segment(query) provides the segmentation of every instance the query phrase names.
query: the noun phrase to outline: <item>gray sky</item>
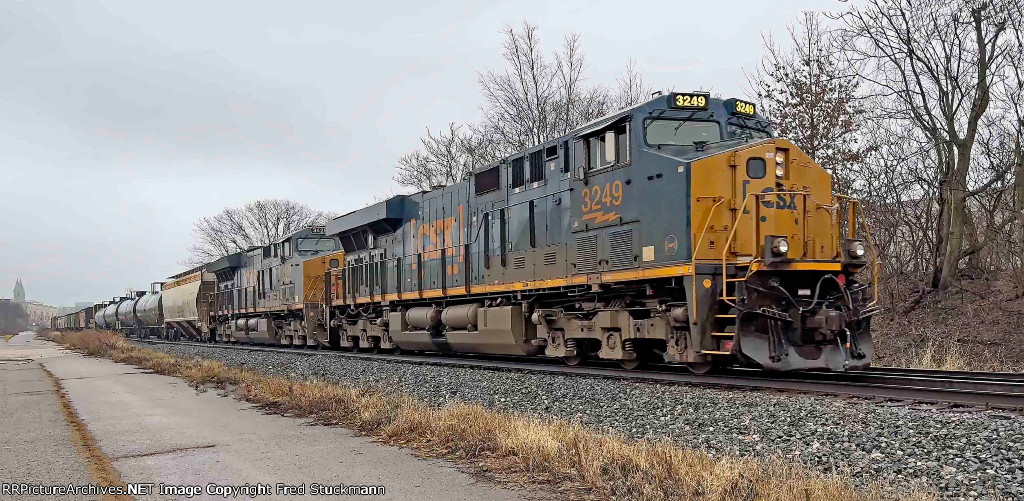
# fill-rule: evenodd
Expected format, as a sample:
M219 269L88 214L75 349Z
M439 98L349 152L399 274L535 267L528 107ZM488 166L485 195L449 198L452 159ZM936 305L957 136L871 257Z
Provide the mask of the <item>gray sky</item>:
M23 278L29 298L55 304L102 300L181 271L194 220L257 198L278 197L304 201L315 208L343 213L364 205L375 196L397 191L392 179L395 158L416 148L424 130L478 119L477 70L500 66L501 27L526 19L539 26L546 50L555 50L566 32L579 32L588 61L588 81L610 85L631 56L656 88L712 88L726 96L743 96L744 72L753 70L761 59L761 33L781 34L803 9L842 9L839 1L622 2L618 1L412 2L114 1L62 2L0 0L0 297L10 297L16 277Z

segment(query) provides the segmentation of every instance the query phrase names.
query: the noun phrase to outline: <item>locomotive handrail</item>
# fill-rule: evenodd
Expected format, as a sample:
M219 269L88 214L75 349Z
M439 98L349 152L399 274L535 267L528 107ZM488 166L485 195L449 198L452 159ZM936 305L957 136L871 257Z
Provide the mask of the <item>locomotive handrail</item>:
M830 219L837 239L836 244L837 254L833 256L841 258L843 251L841 241L841 231L838 209L843 202L847 203L846 212L848 220L848 238L854 239L859 226L863 231L872 255L872 300L867 307L874 307L878 302L878 274L879 264L876 249L872 241L868 225L858 209L860 201L846 195L834 195L838 200L833 205L824 205L817 201L810 192L802 191L780 191L765 193L761 192L749 193L740 208L739 215L733 223L733 227L723 248L722 259L722 274L723 282L721 300L734 307L738 306L729 299L726 285L728 282L727 265L731 247L740 220L745 212L748 200L752 198L759 199L768 195L802 195L804 203L803 209L804 213L801 224L805 240L802 244L804 258L807 254L806 243L806 228L807 200L809 196L819 207L828 211L832 217ZM756 213L753 218L754 246L758 245L758 238L759 220ZM749 266L744 280L749 278L750 271L754 266ZM751 265L758 260L754 254ZM760 205L755 202L755 212Z
M774 191L772 192L762 192L748 193L744 199L739 210L739 215L733 223L729 236L723 248L721 262L722 266L722 287L721 300L733 307L739 307L729 299L727 285L728 281L727 265L731 247L740 221L746 212L747 202L751 199L759 199L768 195L802 195L804 204L804 216L801 220L801 232L805 240L800 244L806 257L806 220L807 198L810 192L804 191ZM756 212L752 218L753 244L757 248L759 240L760 221ZM757 260L756 254L752 254L751 265ZM755 202L754 210L758 212L760 204ZM749 266L744 281L749 277L749 271L753 267Z
M696 286L696 253L700 246L706 233L710 220L718 206L724 202L726 198L719 196L699 196L695 199L698 201L709 198L716 201L709 211L704 223L702 231L697 240L695 245L691 246L693 255L691 269L693 297L693 310L695 313L699 311L697 308L697 300L698 296ZM698 317L694 314L694 318Z
M880 265L876 248L871 237L870 229L866 219L862 215L862 211L858 210L860 204L859 200L847 195L836 195L836 198L847 203L848 233L850 239L856 238L856 230L859 225L862 230L864 235L872 256L872 301L868 304L868 308L875 306L879 301L878 289L879 275L879 269ZM838 253L842 254L841 242L837 245ZM835 204L838 206L839 202Z

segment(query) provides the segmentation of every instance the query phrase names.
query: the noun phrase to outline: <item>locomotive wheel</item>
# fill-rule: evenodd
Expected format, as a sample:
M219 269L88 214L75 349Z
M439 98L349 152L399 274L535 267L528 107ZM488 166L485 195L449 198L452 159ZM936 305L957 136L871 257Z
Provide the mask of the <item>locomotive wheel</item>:
M397 355L401 355L404 353L402 349L401 348L396 346L392 351L391 353Z
M570 366L576 366L580 365L583 361L585 357L581 353L573 356L562 357L566 364Z
M636 369L642 365L642 360L638 357L630 360L619 360L619 365L624 369L628 370L632 370Z
M712 371L715 367L713 363L707 362L701 363L691 363L685 364L686 368L691 372L695 374L706 374Z

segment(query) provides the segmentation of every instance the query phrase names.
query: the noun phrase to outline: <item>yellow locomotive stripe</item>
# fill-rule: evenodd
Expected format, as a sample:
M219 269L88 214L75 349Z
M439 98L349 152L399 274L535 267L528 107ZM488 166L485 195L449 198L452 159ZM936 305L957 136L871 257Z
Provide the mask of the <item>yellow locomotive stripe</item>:
M839 262L802 262L780 263L773 263L769 269L764 263L756 262L751 267L751 272L762 270L810 271L842 271L842 264Z

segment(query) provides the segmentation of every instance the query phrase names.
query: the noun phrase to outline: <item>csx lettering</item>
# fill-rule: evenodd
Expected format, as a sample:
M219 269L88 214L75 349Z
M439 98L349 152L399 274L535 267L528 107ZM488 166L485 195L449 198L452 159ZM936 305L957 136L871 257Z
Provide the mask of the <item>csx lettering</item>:
M767 197L762 197L761 203L765 208L781 210L797 210L796 198L796 194L777 194L775 202ZM762 190L762 193L771 193L775 191L772 187L768 187Z

